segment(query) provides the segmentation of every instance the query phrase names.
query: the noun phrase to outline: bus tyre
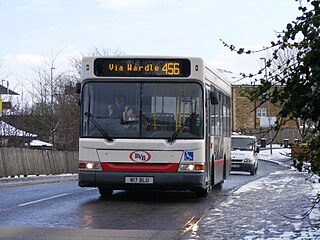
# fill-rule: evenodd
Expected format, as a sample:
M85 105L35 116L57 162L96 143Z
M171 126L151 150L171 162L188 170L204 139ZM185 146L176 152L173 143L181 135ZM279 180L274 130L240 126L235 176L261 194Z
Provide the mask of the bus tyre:
M209 192L208 188L204 188L206 189L199 189L195 190L196 197L205 198L208 196L208 190Z
M111 196L113 194L113 190L109 188L103 187L98 187L99 191L100 194L102 198L106 198Z
M223 186L224 181L222 180L222 181L218 183L213 187L217 190L221 190Z

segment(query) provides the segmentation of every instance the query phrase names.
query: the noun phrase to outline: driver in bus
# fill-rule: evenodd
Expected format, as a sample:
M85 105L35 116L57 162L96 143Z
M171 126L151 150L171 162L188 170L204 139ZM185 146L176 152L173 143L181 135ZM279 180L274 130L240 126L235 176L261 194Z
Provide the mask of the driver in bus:
M125 100L124 96L120 95L117 95L115 99L114 104L109 105L108 108L108 116L111 117L116 118L120 118L124 117L125 119L129 119L134 117L133 114L133 110L129 106L125 105Z

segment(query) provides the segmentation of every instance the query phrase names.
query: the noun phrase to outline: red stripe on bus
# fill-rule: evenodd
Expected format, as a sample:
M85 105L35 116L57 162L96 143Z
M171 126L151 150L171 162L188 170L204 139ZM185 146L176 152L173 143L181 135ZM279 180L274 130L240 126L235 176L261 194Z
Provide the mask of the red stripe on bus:
M214 161L214 165L223 165L224 163L224 159L219 159ZM227 163L231 163L231 159L227 159L226 161Z
M108 172L177 172L179 165L178 163L157 164L145 163L116 163L102 162L101 165L103 171Z
M224 163L224 159L217 159L219 160L214 160L214 165L223 165Z

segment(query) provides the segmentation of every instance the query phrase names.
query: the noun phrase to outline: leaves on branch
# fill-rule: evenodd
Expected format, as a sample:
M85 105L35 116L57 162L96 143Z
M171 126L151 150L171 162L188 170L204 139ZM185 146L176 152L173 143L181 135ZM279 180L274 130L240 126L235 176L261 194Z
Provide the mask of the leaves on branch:
M277 117L279 118L294 119L309 123L308 134L304 134L303 141L307 143L309 150L301 161L306 161L311 163L312 172L320 173L320 106L320 29L320 0L309 0L305 3L309 6L298 6L302 16L296 17L296 20L291 22L286 25L284 30L277 35L278 41L270 41L270 46L255 51L242 48L237 48L233 45L230 45L220 39L224 46L240 54L252 54L268 50L272 50L272 57L266 61L266 68L260 70L255 74L247 74L241 73L242 77L252 77L263 74L264 70L269 74L261 79L259 84L249 91L243 91L243 95L247 96L252 101L258 100L262 102L270 101L271 103L280 105L282 108ZM284 52L291 52L293 56L288 56L284 59L280 54Z

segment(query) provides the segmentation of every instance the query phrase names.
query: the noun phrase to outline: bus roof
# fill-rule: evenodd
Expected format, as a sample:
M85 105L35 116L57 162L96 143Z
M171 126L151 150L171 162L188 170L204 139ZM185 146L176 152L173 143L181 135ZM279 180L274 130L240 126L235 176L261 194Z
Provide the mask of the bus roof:
M136 78L141 80L145 78L149 80L165 79L188 80L200 80L203 84L211 82L219 89L226 93L227 95L231 95L231 82L222 75L217 71L208 65L204 63L203 59L199 57L171 56L148 56L144 55L138 56L122 55L120 56L105 56L83 57L82 64L82 75L81 73L82 80L89 79L99 79L104 80L117 78L118 79L132 79Z

